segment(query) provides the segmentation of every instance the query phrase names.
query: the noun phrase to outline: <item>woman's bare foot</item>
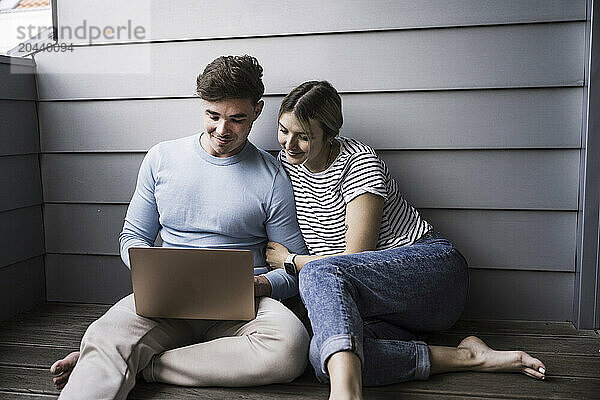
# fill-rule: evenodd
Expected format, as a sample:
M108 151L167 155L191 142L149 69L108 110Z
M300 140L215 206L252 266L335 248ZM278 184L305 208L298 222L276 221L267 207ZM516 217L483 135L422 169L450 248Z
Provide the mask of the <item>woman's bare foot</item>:
M50 368L50 372L55 376L53 379L54 384L57 389L60 390L65 386L68 380L70 375L78 360L80 352L76 351L71 353L64 358L55 362Z
M461 341L457 348L458 349L468 350L474 366L470 369L474 371L491 372L521 372L533 378L540 379L545 379L545 365L539 360L522 351L497 351L490 348L487 344L477 337L473 336L469 336Z

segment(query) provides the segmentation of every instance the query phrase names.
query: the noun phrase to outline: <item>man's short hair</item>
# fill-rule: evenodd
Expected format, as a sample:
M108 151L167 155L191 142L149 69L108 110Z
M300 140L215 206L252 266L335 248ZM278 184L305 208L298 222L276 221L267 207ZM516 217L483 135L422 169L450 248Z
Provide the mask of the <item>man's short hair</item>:
M242 98L247 98L252 100L253 104L257 104L264 93L264 86L262 81L263 69L258 62L256 58L248 55L241 56L223 56L219 57L206 66L202 74L197 77L197 94L203 99L209 101L218 101L226 99Z

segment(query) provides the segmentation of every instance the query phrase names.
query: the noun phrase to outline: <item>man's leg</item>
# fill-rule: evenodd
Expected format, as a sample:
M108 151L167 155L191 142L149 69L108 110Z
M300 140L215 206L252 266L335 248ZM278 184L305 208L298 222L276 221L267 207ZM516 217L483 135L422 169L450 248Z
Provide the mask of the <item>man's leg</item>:
M307 364L309 337L303 325L293 313L279 302L268 297L257 298L257 315L255 319L247 322L239 321L218 321L202 332L199 339L204 342L185 347L169 350L155 357L143 372L145 380L188 386L252 386L288 382L294 379L304 371Z
M133 294L124 298L108 310L104 315L89 326L82 340L79 359L70 376L67 384L60 394L60 399L125 399L130 391L134 387L136 374L149 363L152 356L167 349L188 344L192 337L192 330L185 320L167 319L150 319L138 316L135 312Z

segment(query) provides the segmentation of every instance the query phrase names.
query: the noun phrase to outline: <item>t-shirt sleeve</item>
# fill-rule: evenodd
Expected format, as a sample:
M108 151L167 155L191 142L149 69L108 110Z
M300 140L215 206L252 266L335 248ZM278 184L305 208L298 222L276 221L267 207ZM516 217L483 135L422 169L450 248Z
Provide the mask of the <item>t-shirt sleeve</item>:
M125 219L123 229L119 236L120 250L121 258L126 265L130 268L128 249L131 247L149 247L153 246L160 227L159 218L156 201L154 194L155 180L155 176L158 165L159 155L157 147L153 147L146 155L142 163L139 171L135 190L128 208Z
M351 157L347 171L342 178L341 187L343 197L346 204L360 195L366 193L371 193L387 199L387 191L384 167L381 161L375 154L369 153L358 153Z
M279 170L274 180L270 203L267 212L266 230L268 239L270 241L278 242L288 248L291 253L302 254L308 254L307 250L297 222L295 204L292 186L282 166ZM281 300L298 294L298 285L297 278L288 274L282 269L278 268L271 271L265 275L271 284L272 288L272 292L271 297Z

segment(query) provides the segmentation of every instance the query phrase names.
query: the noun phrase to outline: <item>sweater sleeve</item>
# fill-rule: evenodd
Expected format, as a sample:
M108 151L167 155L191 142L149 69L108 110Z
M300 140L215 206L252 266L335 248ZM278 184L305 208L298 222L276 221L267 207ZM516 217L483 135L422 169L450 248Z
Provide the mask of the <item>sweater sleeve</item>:
M157 236L160 227L159 218L154 191L156 179L156 174L159 158L159 154L156 146L148 151L141 165L138 175L136 187L127 211L124 224L123 229L119 236L120 250L120 254L124 263L130 268L128 249L131 247L152 247Z
M275 177L271 195L271 200L267 212L266 230L269 241L277 242L288 248L291 253L302 254L308 254L307 250L297 222L295 204L292 187L288 177L282 167L280 167ZM271 297L282 300L298 294L298 283L297 278L286 273L283 269L278 268L269 272L265 275L271 284L272 288L272 292Z

